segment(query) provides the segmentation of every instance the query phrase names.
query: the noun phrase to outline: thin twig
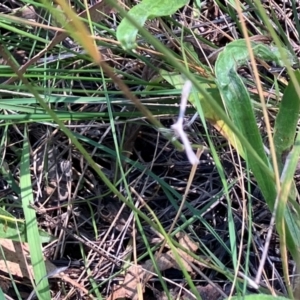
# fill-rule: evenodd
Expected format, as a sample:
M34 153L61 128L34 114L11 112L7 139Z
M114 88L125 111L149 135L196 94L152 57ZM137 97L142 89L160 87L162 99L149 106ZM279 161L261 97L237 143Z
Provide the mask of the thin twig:
M180 108L177 122L170 127L175 131L175 132L181 139L184 145L185 149L185 151L189 160L192 165L195 165L199 163L199 160L195 154L190 144L187 136L183 129L183 123L185 111L187 104L188 97L190 93L191 87L192 89L192 84L190 81L186 81L183 87L182 92L181 100L180 104Z

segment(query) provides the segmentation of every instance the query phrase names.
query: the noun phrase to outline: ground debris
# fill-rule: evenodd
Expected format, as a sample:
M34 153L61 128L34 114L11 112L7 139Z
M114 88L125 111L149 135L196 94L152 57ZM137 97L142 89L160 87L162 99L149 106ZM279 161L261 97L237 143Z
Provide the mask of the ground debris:
M223 299L222 295L221 294L216 287L210 284L208 284L204 286L196 286L198 292L203 300L218 300ZM170 290L171 299L174 300L192 300L196 299L194 295L193 294L182 289L176 288L178 289L174 289ZM156 299L159 300L168 300L168 297L164 291L156 293Z
M148 260L141 265L133 265L127 269L127 272L124 279L123 284L117 286L111 294L107 299L109 300L113 300L125 297L134 300L138 300L141 293L144 293L145 289L145 286L152 277L156 274L154 266L152 260ZM172 250L169 250L165 253L159 253L159 252L155 255L156 265L160 272L173 268L175 269L182 270L176 261L175 256ZM182 233L178 233L176 236L180 244L189 251L194 252L198 249L198 245L193 242L186 234ZM177 250L185 269L190 273L193 273L193 269L191 267L191 263L196 260L181 249L177 249Z

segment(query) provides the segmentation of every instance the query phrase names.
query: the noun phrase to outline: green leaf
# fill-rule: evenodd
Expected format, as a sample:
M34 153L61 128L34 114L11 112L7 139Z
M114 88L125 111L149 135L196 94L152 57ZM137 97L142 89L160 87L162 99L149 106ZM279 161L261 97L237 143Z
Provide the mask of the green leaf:
M239 40L229 44L225 47L224 51L220 53L216 63L215 71L218 85L224 101L228 114L236 126L255 149L260 158L265 162L266 166L270 164L264 150L262 140L257 126L253 109L251 103L250 96L242 80L238 74L236 69L246 63L249 59L248 49L245 40ZM297 208L292 210L289 204L286 210L287 201L293 180L292 180L300 153L300 148L297 141L292 152L292 156L281 180L283 180L282 189L279 195L280 199L276 217L276 227L279 233L280 239L280 244L283 249L286 244L295 261L298 262L299 236L299 225L295 222L298 217L293 211L299 211ZM287 91L287 95L282 103L278 117L276 121L276 145L279 152L280 159L283 152L294 143L293 142L299 110L298 96L291 86ZM275 200L277 195L274 180L263 173L261 167L253 157L247 154L248 149L244 149L246 156L246 160L256 179L262 193L271 211L273 211ZM252 49L255 56L261 59L269 61L274 61L279 65L283 64L278 49L257 43L251 43ZM293 63L293 57L286 49L282 49L291 64ZM289 132L286 134L287 140L281 140L285 138L285 126L287 125ZM290 100L291 93L296 99ZM289 121L289 114L291 119L291 124L286 125Z
M117 29L117 34L116 32L117 39L125 50L131 50L136 48L136 37L138 32L138 28L131 23L130 19L133 19L140 27L143 27L147 19L151 19L157 17L167 16L172 14L176 12L180 8L187 4L188 0L143 0L138 4L131 9L128 13L129 18L124 18L121 22Z
M287 229L286 232L286 237L288 248L297 264L298 269L300 265L299 251L300 247L300 235L299 212L300 211L299 204L295 201L296 197L296 188L293 179L299 158L300 154L300 136L298 133L294 146L289 154L289 158L282 174L281 179L282 183L277 213L276 218L276 227L280 235L285 234L282 230L284 220Z
M229 43L219 55L216 62L215 71L218 86L225 104L228 114L235 125L255 149L260 158L261 158L267 166L269 162L264 149L262 139L256 123L254 112L248 91L237 72L237 68L247 63L249 56L246 40L242 39ZM274 179L266 177L256 159L247 154L248 149L244 149L247 156L246 159L255 177L263 195L270 209L273 210L274 202L276 197L276 193ZM278 50L274 47L270 47L264 44L251 42L252 50L255 56L263 60L274 61L279 65L283 64ZM290 54L286 49L286 56L293 60Z
M285 90L281 102L280 106L279 111L276 118L274 130L274 143L277 157L278 165L282 168L283 157L290 149L294 143L296 133L296 129L299 116L300 106L300 102L294 85L292 81L290 81L289 84ZM300 82L300 74L299 70L295 70L294 74L298 82Z
M282 233L283 222L284 220L287 227L288 227L287 236L287 242L289 246L289 250L299 266L300 231L300 226L299 222L300 210L299 204L294 200L297 196L297 190L293 178L300 154L299 137L295 140L297 126L300 108L300 101L295 86L291 80L285 91L280 106L278 114L276 118L274 132L274 141L278 165L281 172L283 167L283 162L285 161L285 157L291 149L289 164L281 178L282 183L282 187L276 220L277 227L279 233ZM298 69L294 73L296 79L300 83L300 73Z
M39 299L51 299L47 274L42 251L42 244L39 233L35 210L30 207L30 203L33 203L33 196L31 179L30 168L30 155L28 139L26 128L25 127L24 134L24 139L21 163L20 170L20 183L22 203L26 224L26 230L27 234L30 253L31 261L33 268L34 277L36 286L36 291Z
M0 300L5 300L6 298L1 288L0 289Z

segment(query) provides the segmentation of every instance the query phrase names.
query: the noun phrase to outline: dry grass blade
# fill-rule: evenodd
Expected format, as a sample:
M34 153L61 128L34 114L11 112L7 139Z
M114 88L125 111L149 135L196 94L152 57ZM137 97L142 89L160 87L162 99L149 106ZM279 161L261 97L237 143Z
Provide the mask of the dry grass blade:
M19 70L21 74L24 74L29 67L33 65L44 55L68 37L69 33L64 29L61 31L57 31L53 39L48 46L37 54L22 66L21 65L20 70ZM104 13L109 11L110 9L105 2L106 1L100 1L93 5L89 8L89 14L94 22L97 22L101 20L104 16L105 15L100 14L99 11L104 11ZM12 84L17 78L13 77L4 82L3 84ZM77 16L80 17L85 18L87 15L87 11L84 11ZM97 54L95 55L99 55L99 51L96 48ZM59 28L55 28L51 27L49 29L57 29ZM35 25L30 22L28 23L31 25ZM87 36L89 36L89 33L87 33ZM22 22L22 20L18 21Z

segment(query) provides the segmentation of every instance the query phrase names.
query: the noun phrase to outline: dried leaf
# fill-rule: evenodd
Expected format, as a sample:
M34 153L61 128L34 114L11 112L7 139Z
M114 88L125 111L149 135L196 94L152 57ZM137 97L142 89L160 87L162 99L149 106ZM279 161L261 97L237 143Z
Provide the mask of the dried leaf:
M13 10L11 14L9 14L17 17L21 17L25 19L36 21L37 15L36 11L35 10L34 6L30 6L26 5L24 7Z
M126 296L126 289L123 288L123 286L117 286L110 295L107 299L108 300L113 300L121 298L125 298Z
M108 300L114 300L120 298L125 298L125 297L129 298L133 300L138 300L138 285L140 285L143 281L143 279L145 275L145 270L143 266L138 265L134 265L129 268L128 268L124 281L124 283L115 289L112 293L107 299Z
M21 278L30 278L29 275L26 263L24 260L24 251L22 248L22 244L19 242L14 241L7 239L2 239L1 238L0 243L3 249L4 254L4 258L0 258L0 269L14 276L17 276Z
M178 232L176 235L176 239L177 238L180 245L181 245L188 250L192 252L196 252L199 248L199 245L192 240L186 233L182 232Z
M113 300L125 297L134 300L138 300L139 296L138 292L139 288L144 292L144 288L146 283L153 277L154 269L152 260L147 260L144 264L138 266L134 265L128 268L123 284L117 287L108 298L108 300ZM173 252L170 249L168 252L160 254L155 256L157 266L160 271L164 271L171 268L175 268L180 270L180 268L175 260ZM194 252L198 249L198 245L191 240L187 234L183 233L178 233L176 236L180 244L185 248L190 251ZM182 259L185 269L192 274L193 270L189 263L194 262L194 258L187 254L182 250L178 249L178 253Z
M30 260L28 247L28 243L22 243L8 239L0 239L0 244L2 248L5 256L0 258L0 269L4 272L10 273L11 275L20 277L21 278L30 278L33 273L32 266ZM58 268L53 265L50 261L46 260L45 262L47 273L52 273Z
M197 286L197 289L200 294L202 299L205 300L217 300L222 296L219 291L216 287L210 284L205 285L207 286ZM220 290L222 290L221 287L220 288L219 286ZM223 297L221 298L222 300L223 298ZM190 299L192 299L191 297Z
M198 286L196 287L198 291L201 296L202 300L214 300L223 299L224 297L216 287L211 285L212 284L208 284L205 286ZM191 293L186 291L186 290L179 288L175 288L170 290L169 291L172 300L194 300L195 296ZM157 293L156 298L156 299L161 300L165 300L169 299L165 292L163 291L162 291ZM217 285L220 290L223 290L218 285Z
M6 279L1 276L0 283L0 288L5 294L11 286L11 281L7 279Z

